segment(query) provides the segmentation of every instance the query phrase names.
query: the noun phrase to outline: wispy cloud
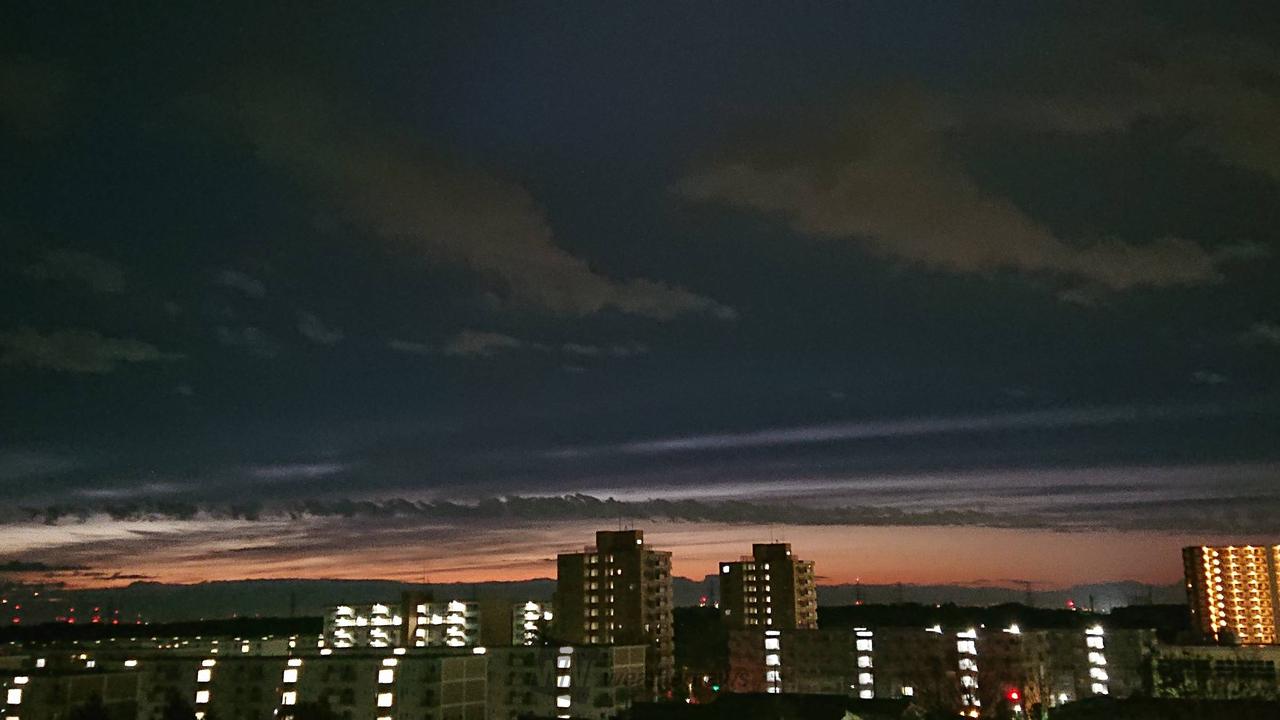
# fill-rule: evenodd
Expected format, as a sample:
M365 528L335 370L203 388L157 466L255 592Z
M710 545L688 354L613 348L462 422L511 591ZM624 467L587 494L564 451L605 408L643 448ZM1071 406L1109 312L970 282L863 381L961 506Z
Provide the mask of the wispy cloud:
M268 480L289 480L318 478L336 474L347 470L352 466L344 463L298 463L294 464L262 465L250 467L249 472L253 477Z
M416 342L397 339L392 339L387 342L387 347L395 351L408 354L421 355L430 355L435 352L434 348L430 345L426 343Z
M81 251L62 249L48 252L38 261L24 268L24 274L32 278L46 281L67 283L79 285L91 291L106 294L117 294L125 291L126 283L124 269L118 264Z
M257 279L243 272L236 270L226 269L217 273L214 278L214 283L219 286L233 290L249 298L258 299L265 297L267 291L264 283Z
M215 330L215 336L222 345L237 348L259 358L270 359L279 355L283 345L276 339L259 328L251 326L217 326Z
M518 349L525 346L525 342L517 338L500 333L484 331L464 330L449 340L442 348L442 353L449 356L460 357L491 357L500 353Z
M595 446L561 448L547 453L549 457L568 458L607 454L636 454L640 455L783 446L895 437L919 437L949 433L970 433L1023 428L1059 428L1083 426L1095 426L1179 417L1204 417L1222 413L1220 407L1156 407L1103 407L1047 410L996 414L843 423L757 430L743 432L705 434Z
M1280 324L1269 322L1256 322L1241 336L1241 340L1246 344L1262 346L1280 346Z
M126 364L140 364L175 361L184 358L182 354L165 352L153 345L137 340L106 337L95 331L80 329L59 330L45 333L26 327L0 333L0 347L5 351L0 357L0 363L77 374L104 374L112 372Z
M300 312L297 327L300 334L314 343L321 345L332 345L341 341L344 337L342 330L326 325L317 315L307 312Z

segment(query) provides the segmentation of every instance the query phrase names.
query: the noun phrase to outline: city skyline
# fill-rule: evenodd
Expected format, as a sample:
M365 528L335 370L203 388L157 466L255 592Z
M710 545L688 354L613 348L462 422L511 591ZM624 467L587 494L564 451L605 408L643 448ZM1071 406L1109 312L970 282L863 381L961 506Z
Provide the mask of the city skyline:
M208 8L86 8L72 16L38 4L0 10L0 583L62 584L70 588L264 578L478 582L555 577L557 554L579 552L597 529L634 527L671 556L671 573L699 581L755 543L786 542L817 567L817 584L984 584L1049 588L1101 582L1180 583L1183 547L1276 543L1280 498L1280 144L1280 61L1274 20L1200 11L1193 2L1062 4L996 9L867 2L796 8L649 3L525 5L333 3L308 14L232 1Z

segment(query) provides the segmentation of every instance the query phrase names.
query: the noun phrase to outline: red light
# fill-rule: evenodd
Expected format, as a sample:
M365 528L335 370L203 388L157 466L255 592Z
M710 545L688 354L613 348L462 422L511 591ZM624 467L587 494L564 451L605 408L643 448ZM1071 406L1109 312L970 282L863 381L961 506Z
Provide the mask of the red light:
M1007 693L1007 698L1011 701L1017 702L1020 698L1020 693L1016 690L1009 690Z

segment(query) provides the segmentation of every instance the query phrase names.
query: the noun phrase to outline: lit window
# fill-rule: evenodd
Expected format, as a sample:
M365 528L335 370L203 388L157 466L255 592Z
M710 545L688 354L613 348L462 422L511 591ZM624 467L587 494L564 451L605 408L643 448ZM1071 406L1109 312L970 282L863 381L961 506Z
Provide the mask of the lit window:
M557 708L569 708L571 705L571 695L558 695L556 700Z
M390 668L384 668L379 670L378 677L378 684L391 684L394 680L394 670Z
M210 697L210 692L206 690L201 690L196 692L195 700L196 704L208 704Z
M393 706L393 694L389 692L384 692L377 695L377 707L384 708Z
M293 691L287 691L282 694L282 705L292 706L296 704L297 694Z
M283 671L282 682L287 683L296 683L298 679L298 670L295 668L288 668Z
M197 683L206 683L210 682L211 678L211 670L207 668L203 668L197 671Z

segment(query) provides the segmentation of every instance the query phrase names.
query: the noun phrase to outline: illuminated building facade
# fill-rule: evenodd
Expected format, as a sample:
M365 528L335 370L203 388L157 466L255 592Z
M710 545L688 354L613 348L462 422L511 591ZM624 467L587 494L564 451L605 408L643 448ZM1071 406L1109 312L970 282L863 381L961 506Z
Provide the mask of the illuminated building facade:
M1280 563L1280 545L1246 545L1242 546L1201 546L1184 548L1183 553L1186 589L1193 625L1205 640L1222 641L1232 639L1240 644L1253 645L1276 644L1279 640L1275 610L1280 599L1280 580L1276 571Z
M554 615L552 603L530 601L523 603L518 603L511 606L511 644L529 646L537 642L540 636L541 628L545 627L553 620Z
M647 664L650 688L657 693L670 689L674 670L673 595L670 553L651 549L645 545L642 530L597 531L595 546L578 553L559 554L557 565L557 586L554 598L553 636L563 642L576 645L644 645L647 649Z
M336 648L437 647L466 647L478 645L480 636L480 603L458 600L434 602L419 598L408 598L405 604L375 603L360 605L340 605L332 608L326 613L324 625L324 640L326 645Z
M1098 695L1143 693L1146 664L1156 640L1152 631L1123 630L1106 632L1100 627L1021 631L1016 625L1006 629L966 628L948 631L936 626L924 629L895 627L804 630L739 629L729 631L729 670L725 685L731 693L840 694L860 699L910 699L921 707L944 710L968 717L981 717L1003 699L1024 707L1051 707Z
M720 563L721 613L728 628L765 627L779 629L817 629L817 598L813 562L793 558L790 545L785 543L753 544L752 556L745 556L738 561Z

